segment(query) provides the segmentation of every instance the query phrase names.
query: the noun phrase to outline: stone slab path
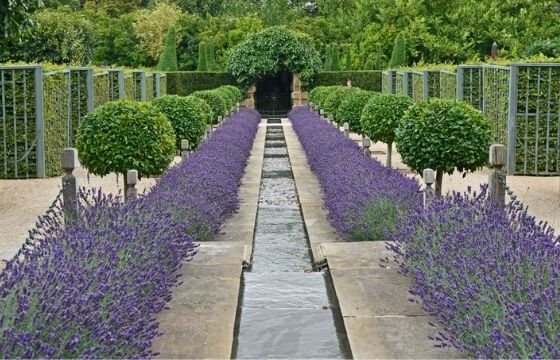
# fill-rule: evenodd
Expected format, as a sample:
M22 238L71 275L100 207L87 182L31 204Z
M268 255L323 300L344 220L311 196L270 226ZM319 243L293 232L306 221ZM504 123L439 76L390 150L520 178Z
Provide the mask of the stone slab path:
M184 264L180 272L183 283L173 290L173 298L167 305L169 309L162 311L157 318L164 335L156 339L152 347L153 351L159 353L159 358L170 359L227 359L231 356L243 265L251 262L251 258L264 149L266 130L266 123L261 121L239 192L240 200L240 209L227 220L221 233L213 241L202 243L199 252L191 262Z
M410 279L397 273L398 265L393 262L388 269L379 267L379 259L386 257L392 259L392 252L385 249L385 242L369 242L327 243L321 244L328 263L353 356L356 359L440 359L461 358L461 354L450 348L436 348L428 336L436 334L439 329L432 327L428 322L436 322L422 308L420 304L408 301L410 296L408 292Z

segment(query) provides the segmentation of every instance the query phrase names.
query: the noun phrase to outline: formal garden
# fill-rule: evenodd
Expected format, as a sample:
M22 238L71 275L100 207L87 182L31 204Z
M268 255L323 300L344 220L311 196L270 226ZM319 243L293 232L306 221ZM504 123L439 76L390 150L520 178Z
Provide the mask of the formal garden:
M554 0L524 1L515 5L492 1L394 3L379 0L303 1L143 1L48 0L27 3L10 0L0 6L0 354L5 358L539 358L560 359L560 43L560 9Z

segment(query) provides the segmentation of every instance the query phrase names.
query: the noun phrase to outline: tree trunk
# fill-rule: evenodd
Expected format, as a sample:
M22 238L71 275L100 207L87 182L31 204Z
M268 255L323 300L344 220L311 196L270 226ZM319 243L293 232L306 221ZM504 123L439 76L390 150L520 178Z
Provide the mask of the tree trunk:
M389 142L387 145L387 153L386 162L386 166L390 168L392 167L392 142Z
M441 196L442 194L442 186L443 174L444 174L442 169L438 169L436 172L436 177L435 192L436 196Z

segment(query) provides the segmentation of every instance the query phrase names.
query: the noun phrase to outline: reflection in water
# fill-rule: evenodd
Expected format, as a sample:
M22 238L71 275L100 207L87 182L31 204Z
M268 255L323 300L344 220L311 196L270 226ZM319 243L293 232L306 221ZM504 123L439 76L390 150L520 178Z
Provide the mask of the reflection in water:
M332 310L335 305L327 293L324 273L311 272L311 258L304 224L283 133L281 126L268 126L255 237L252 270L244 274L244 290L238 317L238 334L233 356L239 358L349 358L345 334L337 329Z

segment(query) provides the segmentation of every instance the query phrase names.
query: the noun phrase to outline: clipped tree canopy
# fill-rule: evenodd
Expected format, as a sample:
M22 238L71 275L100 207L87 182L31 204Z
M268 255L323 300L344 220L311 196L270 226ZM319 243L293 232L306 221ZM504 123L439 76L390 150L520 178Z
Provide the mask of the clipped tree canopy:
M272 75L282 71L287 71L298 74L303 81L310 81L321 68L321 61L319 53L315 50L312 39L308 35L290 30L282 25L265 29L258 33L250 35L246 39L230 50L228 55L227 66L239 83L247 87L255 83L265 75Z

